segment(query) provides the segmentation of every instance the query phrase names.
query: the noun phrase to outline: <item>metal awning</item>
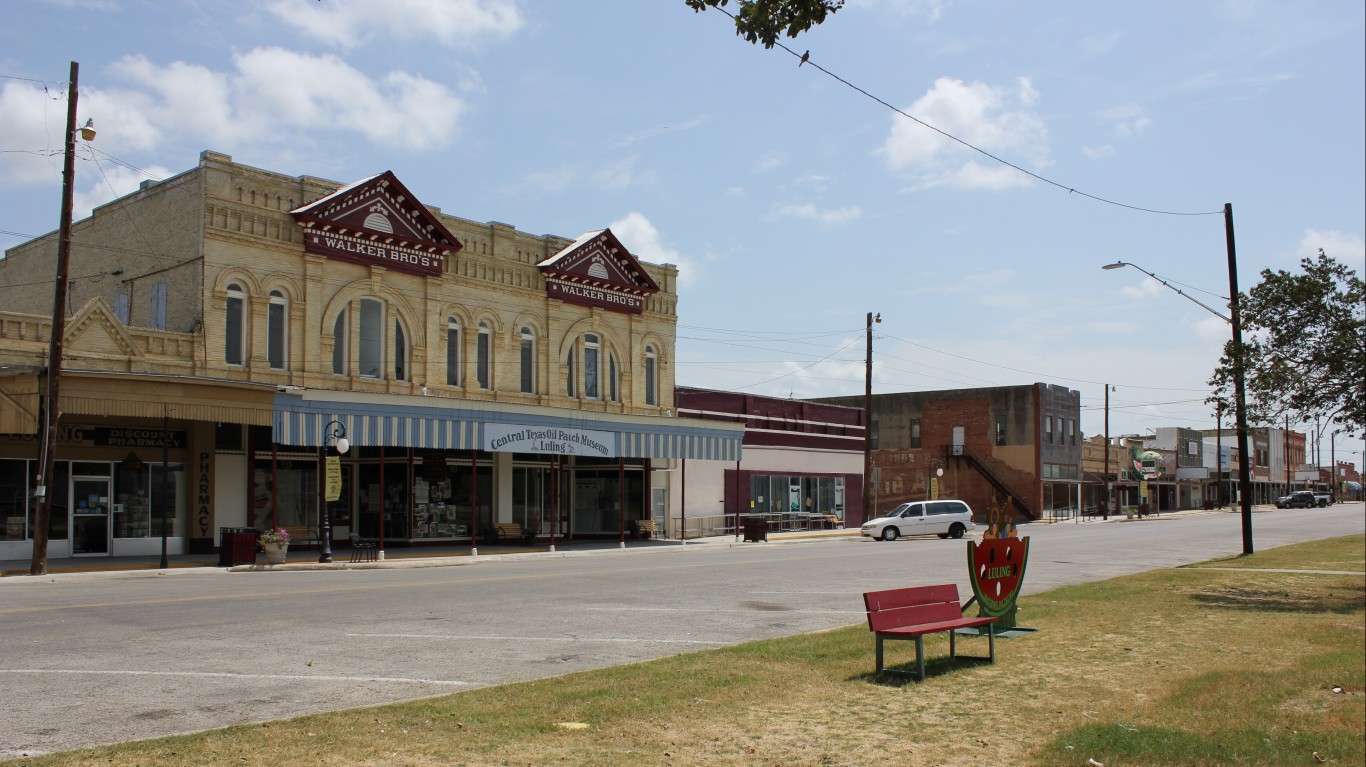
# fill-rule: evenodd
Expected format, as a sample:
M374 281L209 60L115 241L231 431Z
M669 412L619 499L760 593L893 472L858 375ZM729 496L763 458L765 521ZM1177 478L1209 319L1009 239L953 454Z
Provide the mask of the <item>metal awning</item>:
M740 461L744 426L708 421L658 416L638 416L504 403L401 395L363 395L350 393L306 391L302 394L282 393L275 396L274 432L277 445L317 447L325 440L324 428L331 420L341 422L351 445L587 455L603 457Z

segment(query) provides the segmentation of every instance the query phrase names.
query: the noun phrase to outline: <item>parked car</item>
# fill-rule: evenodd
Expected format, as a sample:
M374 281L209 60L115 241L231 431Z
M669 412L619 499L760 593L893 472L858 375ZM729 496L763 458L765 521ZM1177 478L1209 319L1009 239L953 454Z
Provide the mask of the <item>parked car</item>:
M1279 509L1294 508L1311 508L1320 504L1311 491L1297 491L1281 497L1276 500L1275 504Z
M861 536L879 540L891 541L903 536L936 534L941 538L962 538L967 531L974 528L972 509L962 500L934 500L903 503L884 516L871 520L861 526Z
M1337 503L1333 493L1325 491L1313 491L1313 494L1316 500L1318 506L1322 508Z

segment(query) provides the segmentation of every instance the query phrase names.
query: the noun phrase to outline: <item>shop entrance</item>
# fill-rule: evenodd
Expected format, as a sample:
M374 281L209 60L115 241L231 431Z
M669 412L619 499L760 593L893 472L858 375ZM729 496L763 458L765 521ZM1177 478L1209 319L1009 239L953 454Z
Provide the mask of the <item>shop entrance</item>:
M73 476L71 480L71 543L73 556L85 556L108 555L110 551L110 501L112 490L110 477Z

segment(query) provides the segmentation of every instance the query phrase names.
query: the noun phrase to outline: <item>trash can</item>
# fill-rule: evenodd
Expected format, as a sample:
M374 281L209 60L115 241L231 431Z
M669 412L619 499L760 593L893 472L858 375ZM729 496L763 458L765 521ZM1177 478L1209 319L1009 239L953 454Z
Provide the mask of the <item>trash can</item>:
M222 527L220 531L220 557L219 566L228 567L241 564L251 564L255 562L257 531L253 528L238 528Z
M762 517L746 517L743 523L744 540L756 542L767 541L768 524L766 518Z

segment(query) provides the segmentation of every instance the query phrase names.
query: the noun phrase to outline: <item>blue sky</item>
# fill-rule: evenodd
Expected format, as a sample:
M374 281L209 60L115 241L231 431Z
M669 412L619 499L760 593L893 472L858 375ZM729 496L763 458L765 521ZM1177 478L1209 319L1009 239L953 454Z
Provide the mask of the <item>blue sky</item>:
M855 0L808 35L769 51L742 41L719 12L693 13L679 0L239 0L15 0L0 16L0 249L57 228L65 84L70 60L80 61L80 121L93 117L100 134L78 163L77 206L84 211L138 185L192 168L205 148L266 169L348 182L390 169L422 200L453 215L569 237L608 225L637 256L681 267L676 379L681 384L798 398L863 392L865 313L875 311L875 392L1052 382L1082 391L1084 434L1103 431L1103 384L1112 383L1110 433L1139 433L1161 426L1212 427L1206 383L1228 330L1224 322L1134 269L1101 271L1104 263L1132 261L1218 309L1229 291L1222 205L1233 204L1241 289L1253 286L1262 268L1291 269L1319 248L1360 270L1366 259L1366 97L1361 2L995 3L947 0ZM1052 183L1038 180L946 139L853 87ZM1343 438L1336 457L1360 460L1362 445Z

